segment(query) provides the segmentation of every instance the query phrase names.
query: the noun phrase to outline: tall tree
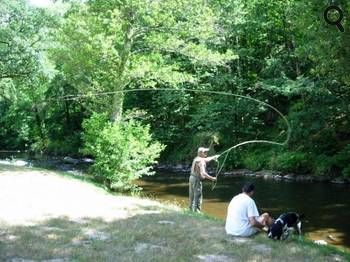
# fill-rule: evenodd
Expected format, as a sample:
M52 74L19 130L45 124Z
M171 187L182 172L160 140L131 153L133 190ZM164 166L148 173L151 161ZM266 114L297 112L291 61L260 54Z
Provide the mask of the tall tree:
M0 2L0 79L14 79L22 77L31 77L38 69L42 57L41 54L43 40L47 31L45 28L49 21L47 13L43 9L39 9L28 6L25 0L4 0Z
M62 45L55 53L56 59L64 64L64 70L69 75L72 82L79 87L82 92L121 91L128 86L140 88L152 88L160 84L175 87L183 83L194 83L199 80L198 70L202 68L208 69L223 66L234 57L231 51L226 49L219 51L215 48L221 40L218 25L218 18L205 0L188 1L148 1L144 0L116 1L91 0L84 4L74 5L68 14L63 28L60 32L59 38ZM115 93L112 101L112 107L105 108L109 111L111 121L117 121L121 119L123 109L124 93Z

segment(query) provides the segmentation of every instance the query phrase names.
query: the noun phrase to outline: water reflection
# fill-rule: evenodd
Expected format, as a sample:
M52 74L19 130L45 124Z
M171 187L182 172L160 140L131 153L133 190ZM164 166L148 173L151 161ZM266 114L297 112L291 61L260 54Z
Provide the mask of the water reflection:
M211 192L211 182L204 183L204 187L203 212L221 218L225 218L228 204L232 197L240 192L242 186L245 181L252 181L256 187L254 198L258 207L261 212L269 212L273 217L277 217L281 213L289 211L294 211L306 214L306 218L303 228L308 237L315 240L323 239L330 244L339 245L350 249L350 225L349 221L350 217L350 202L348 197L349 185L339 185L316 183L293 183L281 181L274 181L257 178L236 177L230 178L220 177L215 189ZM183 207L187 207L188 203L188 176L183 174L165 173L160 173L153 177L147 177L138 182L143 187L146 194L150 194L161 200L171 201L175 201Z

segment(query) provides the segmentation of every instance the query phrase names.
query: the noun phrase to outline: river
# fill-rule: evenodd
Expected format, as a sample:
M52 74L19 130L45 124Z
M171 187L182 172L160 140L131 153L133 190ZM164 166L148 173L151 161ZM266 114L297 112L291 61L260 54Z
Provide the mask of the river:
M213 191L211 189L211 182L205 182L203 190L203 212L212 216L225 219L228 205L233 196L241 192L241 188L245 181L252 181L256 187L255 193L253 197L260 212L269 212L274 218L284 212L293 211L301 213L305 213L306 217L303 226L303 232L309 239L316 240L324 240L329 244L345 248L350 252L350 201L349 197L350 185L343 185L323 183L307 183L265 180L261 178L235 177L219 177L218 183ZM143 191L146 195L150 195L158 200L163 201L175 202L182 207L188 207L188 174L167 172L162 171L151 177L144 178L137 183L143 187Z

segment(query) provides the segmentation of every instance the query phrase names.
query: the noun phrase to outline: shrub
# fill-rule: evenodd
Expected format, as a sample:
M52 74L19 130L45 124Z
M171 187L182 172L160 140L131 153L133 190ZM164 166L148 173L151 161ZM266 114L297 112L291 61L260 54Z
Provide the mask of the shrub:
M53 140L53 139L49 140L47 148L47 151L56 155L68 155L73 156L71 155L78 156L79 154L79 148L81 145L81 138L79 133L78 132L74 132L74 133L68 136L62 137L61 141L57 139Z
M266 168L269 161L271 157L271 151L268 151L265 146L257 149L249 149L247 148L245 153L242 154L241 160L244 167L254 171L257 171Z
M132 120L125 122L112 123L108 121L106 114L94 114L91 118L83 122L83 129L84 153L91 155L96 159L92 169L93 174L107 183L110 188L121 191L135 191L140 188L133 184L134 180L139 178L144 175L153 175L152 166L156 161L164 147L160 143L152 141L150 133L149 126L142 126L139 122Z
M316 155L314 162L314 171L315 175L327 175L331 173L332 167L334 164L334 160L332 157L322 154L317 156Z
M334 156L334 161L339 168L343 170L342 171L341 174L345 177L347 178L350 177L350 165L349 161L350 149L350 144L347 144L345 147Z
M244 156L242 162L243 162L243 166L253 171L257 171L263 169L264 167L264 161L263 157L257 154L246 154L248 155Z
M291 172L304 173L309 172L312 170L310 158L308 154L301 152L292 152L288 151L290 152L285 152L277 154L272 160L271 158L270 165L272 169L274 169L286 172Z

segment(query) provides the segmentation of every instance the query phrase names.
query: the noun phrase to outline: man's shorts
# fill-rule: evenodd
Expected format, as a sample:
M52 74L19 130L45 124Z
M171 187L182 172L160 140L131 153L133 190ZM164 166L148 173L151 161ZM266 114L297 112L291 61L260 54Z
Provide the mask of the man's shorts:
M240 235L243 237L249 237L254 235L258 233L259 231L259 229L255 227L251 226L249 227L245 230L243 234ZM255 218L259 223L263 223L262 222L264 218L262 215L255 217Z

